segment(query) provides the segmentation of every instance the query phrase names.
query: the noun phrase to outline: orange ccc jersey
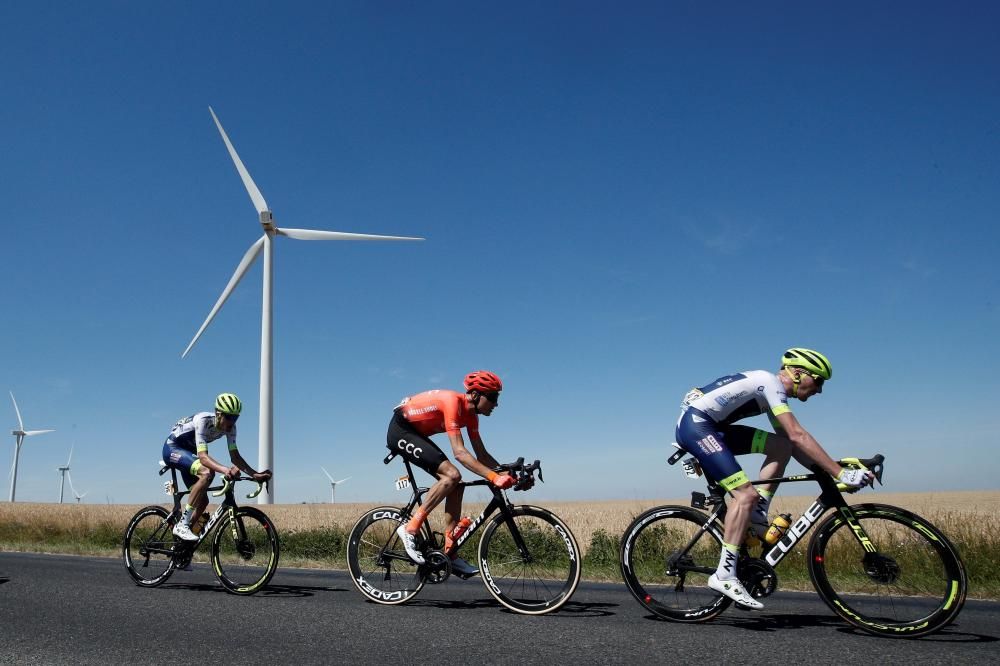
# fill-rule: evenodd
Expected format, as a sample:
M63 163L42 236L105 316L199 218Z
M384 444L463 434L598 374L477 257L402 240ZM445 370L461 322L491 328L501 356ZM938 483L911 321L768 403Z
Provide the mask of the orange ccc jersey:
M468 405L465 394L449 390L430 390L403 399L397 409L401 410L403 416L421 435L428 436L441 433L460 433L461 428L465 427L470 435L478 434L478 416Z

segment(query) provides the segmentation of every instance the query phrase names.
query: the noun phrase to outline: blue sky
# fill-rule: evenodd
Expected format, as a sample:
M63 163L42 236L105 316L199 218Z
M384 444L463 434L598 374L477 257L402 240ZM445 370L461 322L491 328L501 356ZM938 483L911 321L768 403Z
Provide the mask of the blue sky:
M186 359L179 358L261 226L207 110L212 104L281 226L426 237L420 244L301 242L279 237L275 244L275 465L277 502L324 501L330 494L319 465L350 481L338 488L337 501L400 501L392 483L402 466L382 466L385 426L399 398L429 388L457 388L469 369L492 368L506 381L501 407L481 425L486 444L499 459L542 458L546 478L531 500L681 497L696 488L665 464L680 400L689 388L742 369L775 369L783 348L797 344L826 352L836 373L822 396L792 410L833 455L888 455L887 490L995 489L998 485L998 211L1000 207L1000 55L995 32L1000 10L986 3L710 3L241 3L7 2L0 9L6 37L0 45L0 191L4 212L0 389L14 391L27 427L58 431L29 439L22 450L17 499L55 502L61 465L75 441L72 476L89 503L162 500L155 470L162 442L175 419L210 408L217 392L236 391L247 404L238 442L256 464L261 267L255 266ZM5 499L14 438L5 434L0 463ZM6 421L17 424L6 394Z

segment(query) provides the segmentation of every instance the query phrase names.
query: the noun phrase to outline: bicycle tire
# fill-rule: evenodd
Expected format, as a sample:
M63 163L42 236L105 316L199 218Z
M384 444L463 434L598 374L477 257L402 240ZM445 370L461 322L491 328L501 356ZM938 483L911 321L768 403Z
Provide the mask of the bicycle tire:
M425 582L416 563L410 560L396 532L397 528L405 521L401 508L384 506L370 510L360 517L351 530L347 548L347 561L352 580L359 591L368 599L379 604L394 605L404 603L419 593ZM428 545L432 543L432 537L426 521L421 527L418 541Z
M175 538L172 533L173 524L169 520L171 513L161 506L152 505L140 509L130 520L124 534L122 545L122 555L125 566L132 580L138 585L145 587L155 587L160 585L170 577L176 568L172 554L175 544Z
M215 574L226 590L237 595L252 595L264 588L277 570L280 554L280 543L277 530L269 517L260 510L253 507L239 507L224 516L214 531L211 560Z
M704 622L713 619L731 605L731 599L709 588L706 582L717 565L722 546L722 527L715 523L708 524L708 517L702 512L684 506L661 506L652 508L639 515L624 532L620 548L619 565L626 586L641 605L658 617L686 623ZM680 560L680 552L697 536L695 543ZM697 567L705 571L694 571L689 567Z
M500 603L509 609L522 614L539 615L556 611L566 603L577 588L581 574L581 554L575 538L568 526L553 513L541 507L523 505L512 507L511 515L525 548L518 547L506 515L498 514L488 524L480 541L478 555L481 576L488 591Z
M809 573L820 597L836 614L857 628L876 635L891 637L919 637L935 632L954 620L963 607L967 592L967 576L958 552L944 534L930 523L916 514L894 506L878 504L861 504L850 507L874 548L874 553L860 544L843 512L834 513L819 525L808 549Z

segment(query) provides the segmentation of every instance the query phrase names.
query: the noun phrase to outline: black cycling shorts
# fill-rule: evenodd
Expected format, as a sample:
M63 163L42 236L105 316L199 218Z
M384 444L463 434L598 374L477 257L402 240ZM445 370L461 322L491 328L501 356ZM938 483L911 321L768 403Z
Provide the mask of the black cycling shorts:
M399 411L395 411L388 427L386 447L391 451L400 455L433 476L437 477L437 471L442 463L449 459L432 440L415 430L412 426Z

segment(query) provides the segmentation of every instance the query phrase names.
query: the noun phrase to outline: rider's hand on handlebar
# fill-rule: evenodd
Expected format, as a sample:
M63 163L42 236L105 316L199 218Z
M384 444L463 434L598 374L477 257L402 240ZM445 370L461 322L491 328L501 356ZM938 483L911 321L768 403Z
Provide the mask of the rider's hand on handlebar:
M874 479L874 474L866 469L853 469L844 467L835 480L844 485L849 490L858 490L872 483Z
M234 480L238 478L241 470L236 466L234 465L227 470L225 474L225 478L229 480Z
M271 470L265 470L262 472L254 473L252 476L253 479L258 482L263 482L269 480L272 476Z
M488 479L492 484L501 489L507 489L513 486L516 482L516 478L508 473L497 474L496 472L491 472Z

